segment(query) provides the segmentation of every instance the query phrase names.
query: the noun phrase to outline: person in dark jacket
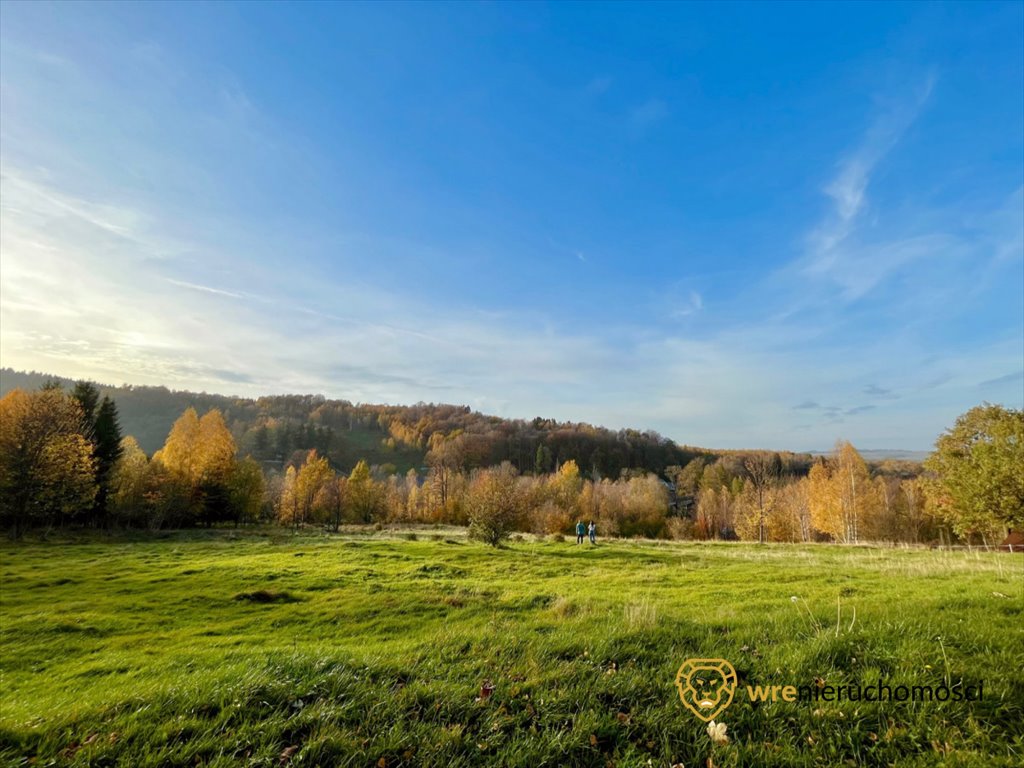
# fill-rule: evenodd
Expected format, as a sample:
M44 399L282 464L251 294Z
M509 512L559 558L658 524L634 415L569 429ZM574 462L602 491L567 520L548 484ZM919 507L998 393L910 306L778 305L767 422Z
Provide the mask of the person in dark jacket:
M586 526L580 519L577 523L576 528L577 544L583 543L584 537L586 533Z

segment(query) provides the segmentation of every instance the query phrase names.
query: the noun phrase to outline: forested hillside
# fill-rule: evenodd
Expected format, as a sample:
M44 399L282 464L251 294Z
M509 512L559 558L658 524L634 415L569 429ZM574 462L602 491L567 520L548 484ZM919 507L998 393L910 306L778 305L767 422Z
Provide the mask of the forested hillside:
M513 420L476 413L466 406L422 403L411 406L357 404L316 395L285 395L249 399L144 386L111 386L96 384L100 392L116 401L124 433L134 436L145 453L152 454L163 445L174 421L190 406L202 413L212 408L220 409L242 455L249 455L268 464L289 462L295 453L315 448L340 470L349 471L361 458L372 465L389 466L400 473L425 466L426 452L455 437L467 468L491 466L508 460L522 472L550 472L565 461L574 460L585 473L615 478L625 469L640 469L661 474L670 466L684 466L695 457L717 458L712 451L680 445L652 431L610 430L583 423L559 422L553 419ZM24 373L5 368L0 371L0 396L16 388L32 391L52 380L69 389L73 381L36 372ZM809 466L809 460L797 462Z

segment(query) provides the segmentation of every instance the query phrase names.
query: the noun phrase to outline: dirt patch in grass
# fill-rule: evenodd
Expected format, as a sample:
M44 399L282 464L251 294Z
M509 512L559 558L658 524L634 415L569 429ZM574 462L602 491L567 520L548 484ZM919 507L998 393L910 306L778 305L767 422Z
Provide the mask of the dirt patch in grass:
M251 592L245 592L237 594L233 597L237 601L243 601L263 604L276 603L285 603L298 602L300 599L287 592L275 592L267 590L259 590Z
M457 578L465 575L465 570L455 566L450 566L442 564L425 564L415 569L413 573L413 578Z

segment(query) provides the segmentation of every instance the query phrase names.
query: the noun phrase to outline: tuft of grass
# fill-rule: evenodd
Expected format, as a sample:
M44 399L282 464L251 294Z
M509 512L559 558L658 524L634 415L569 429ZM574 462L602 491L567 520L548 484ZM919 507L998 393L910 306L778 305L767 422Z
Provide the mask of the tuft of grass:
M638 602L628 604L624 606L623 616L625 625L631 630L648 629L654 627L657 621L657 607L649 600L645 599Z
M563 596L559 596L550 604L550 612L559 619L567 619L576 615L579 611L579 606L573 601Z

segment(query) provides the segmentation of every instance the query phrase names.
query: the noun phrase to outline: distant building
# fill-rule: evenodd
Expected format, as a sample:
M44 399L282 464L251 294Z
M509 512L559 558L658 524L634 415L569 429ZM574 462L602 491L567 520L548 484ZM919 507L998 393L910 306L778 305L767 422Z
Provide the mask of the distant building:
M1011 552L1015 552L1024 553L1024 532L1011 530L1000 545L1000 549L1005 549Z

